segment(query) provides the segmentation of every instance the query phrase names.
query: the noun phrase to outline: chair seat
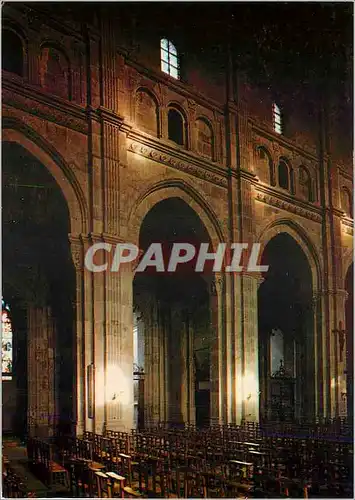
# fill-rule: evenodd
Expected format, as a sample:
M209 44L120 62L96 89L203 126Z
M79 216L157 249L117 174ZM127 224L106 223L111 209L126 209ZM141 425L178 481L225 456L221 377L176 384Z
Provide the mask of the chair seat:
M139 491L133 490L130 486L129 488L128 486L123 488L126 493L135 497L141 497L142 495Z
M97 462L91 462L89 465L89 467L90 469L95 471L96 470L104 469L105 467L106 466L102 464Z
M50 462L50 468L52 472L67 472L65 468L59 464L55 462L51 461L53 462Z
M235 481L228 481L226 482L227 486L231 486L238 489L245 491L249 491L252 487L252 485L246 483L242 483Z

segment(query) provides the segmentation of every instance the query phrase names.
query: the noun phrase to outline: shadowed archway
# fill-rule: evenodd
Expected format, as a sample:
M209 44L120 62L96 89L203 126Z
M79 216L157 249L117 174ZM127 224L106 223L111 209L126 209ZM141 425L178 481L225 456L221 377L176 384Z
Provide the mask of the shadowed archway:
M261 405L261 416L263 420L288 421L303 418L313 419L315 410L314 405L315 398L314 387L315 374L312 293L312 274L308 260L302 249L291 236L285 233L280 233L269 241L264 250L261 263L269 265L269 270L265 275L265 279L260 287L258 296L259 336Z
M14 362L14 378L10 383L14 393L16 413L11 419L11 431L16 433L27 428L30 433L47 435L55 432L59 424L70 427L75 418L74 411L74 320L75 314L73 306L75 283L75 276L69 246L68 235L70 231L68 206L61 190L45 166L18 143L4 142L2 147L3 159L2 177L3 185L3 280L4 295L9 304L13 304L15 357ZM27 415L27 423L17 421L19 415ZM7 391L10 386L4 381L3 390Z
M177 425L187 422L195 423L199 426L208 425L210 418L210 380L213 321L210 310L211 299L209 291L211 273L194 273L196 258L191 263L177 267L176 272L166 272L158 273L148 268L145 272L136 274L134 281L134 306L138 318L136 331L138 347L137 354L145 374L144 403L144 413L146 423L162 421ZM146 215L141 226L139 241L140 248L144 253L151 243L162 243L166 270L173 242L187 242L199 249L201 243L210 243L210 238L205 227L195 212L181 198L169 198L156 204ZM137 414L137 420L142 421Z

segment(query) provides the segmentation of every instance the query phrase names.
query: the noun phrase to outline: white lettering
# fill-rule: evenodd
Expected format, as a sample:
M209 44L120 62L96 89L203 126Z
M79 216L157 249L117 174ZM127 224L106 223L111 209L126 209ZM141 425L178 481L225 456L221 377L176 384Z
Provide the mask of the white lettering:
M121 263L126 263L134 261L138 256L139 250L137 246L133 244L123 243L117 244L113 261L111 268L111 272L118 272ZM126 255L122 255L125 251L129 251Z
M259 243L254 243L253 246L252 251L250 256L247 270L251 272L267 272L269 268L268 264L265 266L261 266L257 265L257 263L259 256L261 244Z
M174 272L176 269L178 263L185 263L190 261L194 256L196 251L194 246L192 244L184 243L174 243L173 246L169 262L168 269L169 272Z
M208 251L209 243L201 243L200 249L195 269L195 272L202 272L206 261L209 260L214 260L213 271L217 272L221 271L222 264L224 256L226 245L225 243L220 243L216 252L209 253Z
M91 246L87 251L85 257L85 266L89 271L94 272L99 272L106 271L108 266L107 261L105 264L99 265L95 265L93 261L94 255L97 251L102 250L104 250L108 252L111 252L112 246L111 244L101 242L103 243L96 243Z
M155 266L157 272L164 272L165 268L164 267L164 263L162 249L162 245L159 243L152 243L144 255L142 259L137 267L136 272L144 272L147 266Z
M248 248L248 244L246 243L234 243L231 245L231 249L234 250L232 259L231 264L226 266L226 272L238 272L243 270L243 266L240 266L240 262L243 250Z

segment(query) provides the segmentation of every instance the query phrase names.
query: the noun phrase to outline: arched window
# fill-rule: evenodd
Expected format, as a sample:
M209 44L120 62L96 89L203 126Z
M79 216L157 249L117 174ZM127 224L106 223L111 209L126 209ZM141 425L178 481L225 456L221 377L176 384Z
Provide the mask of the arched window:
M51 46L49 47L43 47L41 54L40 68L41 80L41 85L53 94L57 95L65 99L70 99L71 97L69 71L69 64L64 54L56 48Z
M299 169L299 186L300 194L303 199L307 201L313 201L312 188L312 181L309 172L305 167L301 166Z
M23 76L23 46L22 42L20 38L16 33L9 29L4 29L2 35L2 69L20 76Z
M281 134L282 134L283 129L282 118L281 110L277 103L273 103L272 111L273 115L273 128L276 133Z
M162 37L160 44L161 52L161 70L165 73L176 79L180 79L179 68L179 63L178 56L176 48L172 42Z
M288 190L290 189L290 181L289 168L287 164L284 160L280 160L278 167L278 181L279 187Z
M12 380L13 360L13 333L11 320L10 315L10 309L8 305L7 305L2 298L2 380Z
M174 108L170 108L168 114L168 138L178 144L184 146L186 145L186 140L185 121L182 115L178 110Z
M136 100L136 123L139 128L155 136L159 135L158 134L158 107L156 102L153 96L148 92L142 89L137 91Z
M203 119L196 120L197 134L198 134L197 141L197 147L198 153L207 158L213 160L214 153L213 149L214 147L213 132L211 127L209 123L208 123Z
M347 187L343 187L341 190L341 207L342 209L348 217L353 218L353 199L350 191Z
M270 183L271 187L276 185L274 163L272 159L271 155L267 149L262 146L257 146L258 164L258 175L261 180L266 183Z

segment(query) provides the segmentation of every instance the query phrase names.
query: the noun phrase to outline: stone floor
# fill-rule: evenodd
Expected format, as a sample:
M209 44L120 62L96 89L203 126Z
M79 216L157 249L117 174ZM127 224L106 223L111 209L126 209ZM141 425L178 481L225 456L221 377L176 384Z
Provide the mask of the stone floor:
M55 490L51 489L42 482L30 471L27 456L27 451L26 446L17 439L3 438L3 452L8 458L10 463L10 467L21 480L26 487L28 492L33 492L36 498L46 498L65 497L69 497L68 492L61 490Z

